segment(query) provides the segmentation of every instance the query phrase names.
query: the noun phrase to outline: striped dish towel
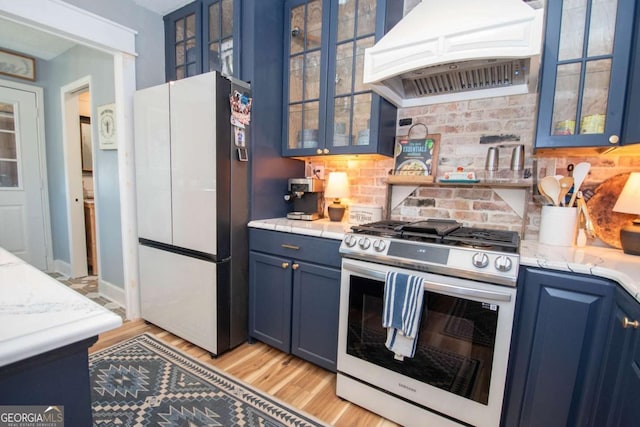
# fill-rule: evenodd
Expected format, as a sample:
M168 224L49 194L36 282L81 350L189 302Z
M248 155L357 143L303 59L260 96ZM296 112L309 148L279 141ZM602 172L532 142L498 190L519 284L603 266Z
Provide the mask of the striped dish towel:
M385 281L383 311L383 327L387 328L387 336L386 347L394 353L396 359L401 360L405 357L414 357L417 340L417 334L420 323L423 305L424 294L423 289L423 279L419 277L395 272L387 272Z

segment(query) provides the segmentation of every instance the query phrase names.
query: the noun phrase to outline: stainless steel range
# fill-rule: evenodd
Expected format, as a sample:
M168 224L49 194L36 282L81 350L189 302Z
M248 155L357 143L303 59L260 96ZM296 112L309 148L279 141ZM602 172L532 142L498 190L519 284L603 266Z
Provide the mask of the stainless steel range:
M516 284L519 266L519 235L515 232L464 227L456 221L442 220L427 220L416 222L384 221L356 226L343 239L340 249L342 256L337 394L342 397L405 426L450 425L499 426L501 414L516 295ZM387 330L382 326L383 296L387 274L394 272L417 277L423 280L424 297L414 357L397 358L385 345Z

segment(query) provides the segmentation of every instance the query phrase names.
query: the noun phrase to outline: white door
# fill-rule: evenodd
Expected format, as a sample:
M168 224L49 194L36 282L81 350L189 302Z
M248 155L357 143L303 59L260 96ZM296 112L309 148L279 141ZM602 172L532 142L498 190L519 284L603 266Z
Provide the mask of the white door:
M39 145L37 103L36 94L33 92L0 86L0 246L16 255L32 265L42 270L48 269L46 256L47 252L43 203Z

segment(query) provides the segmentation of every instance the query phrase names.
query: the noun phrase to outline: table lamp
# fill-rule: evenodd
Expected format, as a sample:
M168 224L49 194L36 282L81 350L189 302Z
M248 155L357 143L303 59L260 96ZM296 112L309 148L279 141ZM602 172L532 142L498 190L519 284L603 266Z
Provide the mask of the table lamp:
M626 213L640 215L640 172L632 172L629 177L613 208L614 212ZM640 255L640 218L636 218L630 225L623 227L620 231L620 237L622 248L624 253L634 255Z
M328 177L328 181L325 187L325 198L330 198L334 199L332 204L328 208L329 217L331 221L341 221L344 215L345 209L345 205L341 203L340 198L347 198L350 196L348 180L346 172L331 172Z

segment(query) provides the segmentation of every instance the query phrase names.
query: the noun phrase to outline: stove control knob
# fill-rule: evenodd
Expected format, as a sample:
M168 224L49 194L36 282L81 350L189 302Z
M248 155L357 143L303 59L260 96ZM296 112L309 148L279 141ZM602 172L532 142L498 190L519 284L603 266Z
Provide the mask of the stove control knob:
M375 240L373 245L374 249L378 252L381 252L385 250L387 245L386 246L386 242L383 240Z
M497 270L501 272L505 272L509 271L512 267L512 262L510 258L506 256L498 256L495 261L495 266Z
M355 246L357 242L357 238L355 236L351 235L347 235L344 240L344 244L345 243L347 247L351 247Z
M488 254L478 252L473 255L472 260L473 265L478 268L483 268L487 267L489 263L489 259L487 255Z
M369 248L371 246L371 242L368 238L364 237L358 241L359 246L363 249L365 250Z

